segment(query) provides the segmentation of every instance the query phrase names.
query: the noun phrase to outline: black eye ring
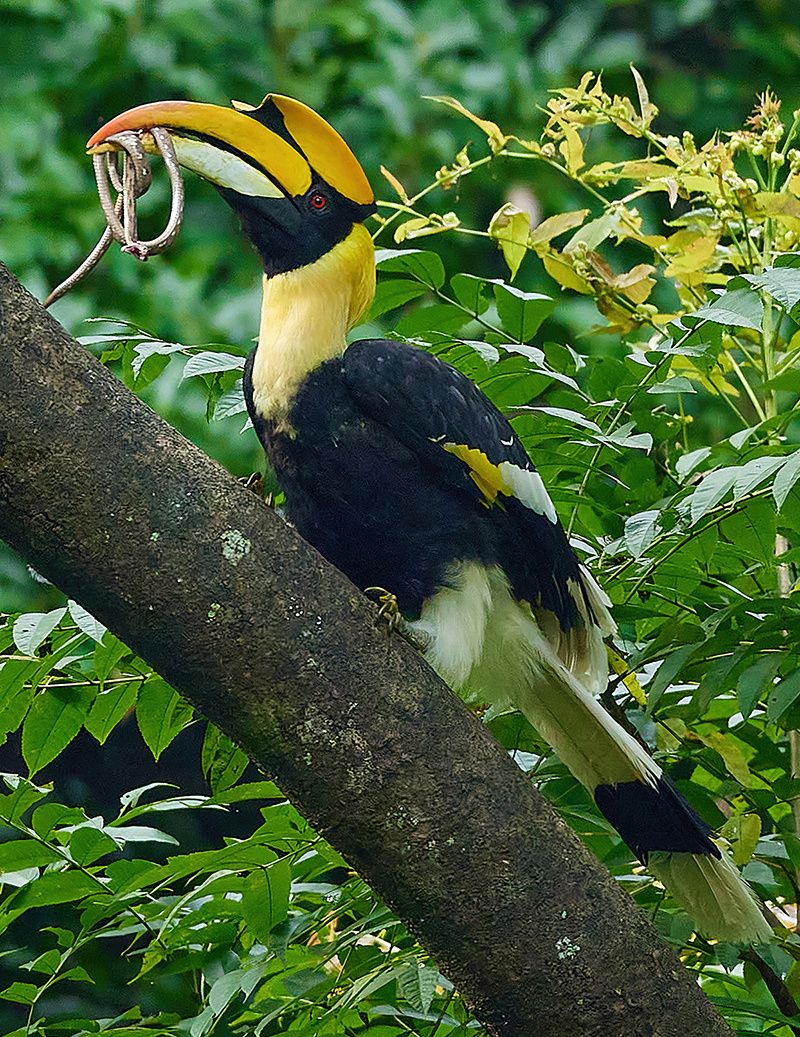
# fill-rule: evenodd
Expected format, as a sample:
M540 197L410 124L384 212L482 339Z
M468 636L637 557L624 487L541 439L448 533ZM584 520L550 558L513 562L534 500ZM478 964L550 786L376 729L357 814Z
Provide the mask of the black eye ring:
M318 191L310 196L310 203L313 209L317 211L321 211L327 207L327 198L320 192Z

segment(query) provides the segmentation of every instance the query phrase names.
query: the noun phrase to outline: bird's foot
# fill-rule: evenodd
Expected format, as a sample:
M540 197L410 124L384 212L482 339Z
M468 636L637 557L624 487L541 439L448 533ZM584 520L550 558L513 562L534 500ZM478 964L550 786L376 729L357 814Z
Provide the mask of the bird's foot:
M247 489L249 489L260 496L263 496L264 484L263 476L262 472L254 471L249 476L240 478L238 481Z
M264 489L264 475L257 471L252 473L248 476L240 479L239 482L247 489L249 489L262 499L267 506L274 509L275 505L275 501L274 494L271 492L265 496Z
M407 641L420 653L424 653L430 645L430 638L415 629L402 615L396 595L382 587L369 587L365 589L365 594L375 600L379 607L376 622L386 622L388 634L397 634Z
M404 622L396 595L384 588L375 586L366 588L365 595L372 597L379 606L377 620L385 621L390 632L396 632L400 626Z

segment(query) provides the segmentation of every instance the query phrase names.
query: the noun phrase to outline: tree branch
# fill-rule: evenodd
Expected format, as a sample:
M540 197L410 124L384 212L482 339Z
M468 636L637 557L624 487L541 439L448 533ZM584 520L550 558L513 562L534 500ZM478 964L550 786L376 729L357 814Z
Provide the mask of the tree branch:
M682 1037L686 1034L723 1037L732 1033L650 925L478 722L407 645L374 628L374 609L359 592L259 500L150 411L66 333L0 265L0 343L3 389L0 411L0 535L65 592L76 598L244 748L401 917L456 984L491 1033L505 1037Z

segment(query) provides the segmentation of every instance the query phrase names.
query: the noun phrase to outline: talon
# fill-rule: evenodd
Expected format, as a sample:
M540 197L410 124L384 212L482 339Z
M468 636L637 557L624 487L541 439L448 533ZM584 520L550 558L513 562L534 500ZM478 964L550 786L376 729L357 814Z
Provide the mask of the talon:
M367 587L364 592L369 596L374 596L379 606L377 619L386 621L390 632L397 630L404 621L399 606L397 598L393 593L381 587Z
M402 615L396 595L382 587L368 587L363 591L366 595L375 599L379 606L376 622L385 621L389 635L398 634L423 655L430 646L430 638L413 628L411 624Z
M239 480L246 489L250 489L259 496L263 498L264 492L264 481L262 473L257 471ZM270 500L269 506L273 506L274 502ZM270 494L270 499L272 498L272 494Z

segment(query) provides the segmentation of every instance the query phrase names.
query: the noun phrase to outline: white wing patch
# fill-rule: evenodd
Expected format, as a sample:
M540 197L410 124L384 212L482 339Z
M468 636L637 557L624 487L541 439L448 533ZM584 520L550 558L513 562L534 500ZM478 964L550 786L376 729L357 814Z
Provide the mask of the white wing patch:
M526 507L555 524L558 520L556 511L538 472L530 468L522 468L509 461L503 461L498 464L491 462L482 450L465 445L448 442L443 444L443 449L457 457L469 468L470 477L483 495L485 505L490 506L496 502L498 494L515 498Z
M503 461L498 466L504 482L511 488L513 495L526 507L545 517L554 524L558 521L557 513L538 472L530 469L523 469L507 461Z

